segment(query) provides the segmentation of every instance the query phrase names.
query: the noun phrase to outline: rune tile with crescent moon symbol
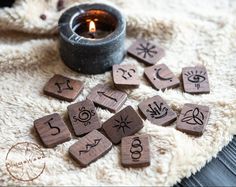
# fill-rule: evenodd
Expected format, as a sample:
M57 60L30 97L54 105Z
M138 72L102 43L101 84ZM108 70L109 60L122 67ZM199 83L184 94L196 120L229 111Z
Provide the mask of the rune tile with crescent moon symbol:
M156 65L149 67L145 68L144 75L145 73L145 76L154 88L158 90L162 90L164 91L166 89L178 87L180 83L179 79L175 76L171 70L164 64L158 64L160 65Z
M141 61L147 64L148 65L153 65L157 63L161 58L165 56L165 53L163 49L159 47L155 44L152 43L148 41L146 41L142 39L138 39L130 46L127 52L128 52L128 54Z
M191 135L199 136L203 134L206 125L207 125L210 113L209 108L208 106L199 105L193 104L185 104L177 121L176 129Z

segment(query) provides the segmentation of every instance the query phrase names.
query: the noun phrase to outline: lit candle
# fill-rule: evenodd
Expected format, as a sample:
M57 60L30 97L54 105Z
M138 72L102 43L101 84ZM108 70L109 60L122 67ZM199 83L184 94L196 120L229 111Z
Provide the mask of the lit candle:
M65 64L72 69L82 73L91 74L96 74L111 70L113 64L117 64L121 63L125 55L124 43L126 30L126 25L125 20L120 11L110 6L103 4L82 4L71 8L64 12L59 20L60 42L60 51L61 57Z
M113 24L109 23L109 21L110 19L105 20L104 18L105 12L104 14L101 10L99 14L96 12L98 11L94 12L97 17L98 15L98 18L90 19L88 18L89 16L94 17L93 12L91 12L88 14L84 15L84 17L81 16L79 20L78 18L78 23L75 23L75 25L73 27L74 32L78 34L80 36L87 38L98 39L103 38L107 36L112 33L115 29L115 22L111 23Z

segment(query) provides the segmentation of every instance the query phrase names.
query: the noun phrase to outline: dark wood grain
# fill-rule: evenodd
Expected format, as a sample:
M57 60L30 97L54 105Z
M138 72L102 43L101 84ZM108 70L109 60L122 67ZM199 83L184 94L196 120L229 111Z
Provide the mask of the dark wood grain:
M140 83L139 77L138 76L138 72L136 66L134 65L129 64L125 65L121 65L115 64L117 65L113 65L113 70L112 72L114 84L119 86L132 87L138 87Z
M208 106L199 105L193 104L185 104L177 121L176 129L188 134L197 136L201 136L203 133L206 125L207 125L210 113L209 108Z
M128 106L122 110L114 115L105 122L103 123L102 127L105 132L107 136L113 143L113 144L117 144L120 143L122 137L129 136L134 134L143 128L143 122L139 115L136 112L131 106Z
M74 130L76 136L80 136L85 134L95 129L97 129L101 128L101 123L96 112L96 109L92 101L89 100L86 100L70 105L67 107L70 121Z
M153 87L157 89L158 90L164 90L166 89L178 87L180 83L179 79L175 76L165 64L158 64L160 65L156 65L149 67L145 68L145 72L144 72L146 77Z
M72 157L81 165L79 166L85 167L89 165L91 163L95 161L103 156L110 151L112 147L112 143L102 134L96 130L93 130L93 131L86 135L80 139L74 144L69 148L69 152Z
M182 69L182 73L183 87L185 92L194 94L209 93L210 93L210 89L208 77L207 71L205 67L203 66L198 66L194 67L186 67Z
M57 145L65 142L70 140L71 138L71 134L68 128L58 113L53 113L55 114L48 115L34 121L34 125L35 129L39 136L45 147L51 148L56 146Z
M140 111L143 115L146 118L154 124L165 126L169 125L176 120L177 116L177 115L171 108L160 96L155 96L146 100L145 100L138 105L138 107Z
M63 100L70 102L74 101L82 90L83 90L83 83L80 81L68 78L61 75L56 74L51 78L45 86L44 89L44 93L47 95L54 97L58 99Z
M128 54L141 61L147 64L148 65L152 65L159 61L165 54L164 50L156 45L148 41L146 41L142 39L137 39L128 49Z
M97 105L103 108L105 108L112 112L115 112L119 110L125 102L127 98L127 94L126 93L115 89L110 86L111 85L105 84L98 84L92 89L90 94L86 98L92 101Z
M133 136L123 137L121 143L121 162L122 166L127 167L145 167L150 165L150 155L149 140L147 135L137 135Z

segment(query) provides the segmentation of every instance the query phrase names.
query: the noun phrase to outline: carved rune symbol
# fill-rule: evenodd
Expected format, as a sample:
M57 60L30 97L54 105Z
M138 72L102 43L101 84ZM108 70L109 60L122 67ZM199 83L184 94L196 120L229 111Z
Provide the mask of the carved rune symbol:
M120 68L116 71L118 72L121 71L122 73L122 77L127 80L128 79L132 77L132 74L136 72L135 69L131 69L127 70Z
M156 80L156 78L162 81L168 81L172 82L172 77L166 77L168 78L162 77L160 74L160 70L161 72L162 68L158 68L158 69L155 68L154 70L156 71L155 75L154 80Z
M48 124L51 129L55 129L58 131L54 133L51 133L51 135L54 135L52 136L59 134L60 132L60 128L56 127L53 127L51 121L53 121L53 118L50 118L49 120L44 123L44 124Z
M84 150L80 150L79 153L80 156L82 153L86 153L90 151L92 148L97 146L102 139L102 138L98 139L94 139L94 143L92 144L86 144L85 149Z
M74 122L80 121L80 122L84 123L85 126L89 125L90 124L91 124L90 120L95 114L94 110L88 110L84 108L86 107L83 107L79 108L79 110L78 117L74 116L73 115Z
M151 104L148 104L148 105L150 109L145 110L150 113L151 117L157 119L162 118L166 116L168 112L168 108L162 106L165 105L161 102L159 106L155 100L153 103L154 107L153 108Z
M194 71L190 71L184 74L186 76L187 76L188 81L193 82L191 83L195 83L195 86L198 90L200 87L200 83L204 82L206 80L205 76L206 74L207 73L202 71L198 72L197 69L194 73Z
M70 84L70 80L66 80L66 81L61 83L57 82L54 84L58 87L58 91L56 92L61 93L65 90L73 90L73 88Z
M117 128L117 130L118 132L121 128L122 130L125 135L125 128L126 128L130 129L131 128L127 125L133 122L132 121L128 121L128 114L124 119L121 115L120 118L120 120L115 119L115 121L119 124L114 124L116 125L112 126Z
M116 102L117 102L117 99L105 93L105 91L97 91L97 93L101 98L103 96L107 98Z
M146 43L146 45L145 45L141 43L140 42L139 47L136 48L137 52L138 55L142 55L143 53L143 58L146 58L148 54L148 57L153 58L155 54L156 55L158 52L155 50L156 46L154 45L149 44L151 43Z
M196 109L189 110L184 114L184 118L181 121L191 125L203 125L204 116L202 112L198 109L200 108L194 108Z
M132 160L136 162L139 161L140 156L141 158L141 153L143 150L142 144L140 139L138 138L140 137L134 137L132 142L131 145L130 151L131 155L131 158L134 159Z

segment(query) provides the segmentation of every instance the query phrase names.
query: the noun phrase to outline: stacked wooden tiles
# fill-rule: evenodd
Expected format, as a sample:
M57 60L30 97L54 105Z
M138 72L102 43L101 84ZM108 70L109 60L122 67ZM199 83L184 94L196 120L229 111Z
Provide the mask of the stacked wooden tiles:
M85 100L71 104L67 107L69 118L73 132L80 139L68 149L70 154L83 168L106 154L112 149L112 145L116 145L121 143L121 164L125 167L144 167L150 165L150 153L149 136L146 134L137 134L143 127L143 119L148 120L155 125L168 126L177 120L176 129L190 135L198 136L202 135L208 122L210 112L209 107L197 104L189 103L184 104L180 114L172 109L169 103L157 95L142 101L138 106L138 112L130 106L123 107L127 98L127 94L118 88L129 88L134 89L138 87L140 83L140 78L135 64L127 64L123 65L113 65L112 74L114 85L104 84L99 84L95 86ZM142 40L137 40L128 50L129 54L149 66L144 71L144 75L153 87L158 90L163 90L178 87L182 80L184 91L191 94L195 94L210 93L208 78L206 68L202 66L190 67L184 67L182 70L182 77L180 81L166 64L156 64L165 54L163 49L152 43ZM44 146L50 148L54 147L67 141L71 140L71 132L59 114L55 113L43 117L34 121L35 128ZM55 98L71 102L75 100L79 94L83 90L84 84L80 81L65 77L61 75L54 75L44 87L44 93ZM112 117L102 123L97 114L96 109L98 106L115 113Z

